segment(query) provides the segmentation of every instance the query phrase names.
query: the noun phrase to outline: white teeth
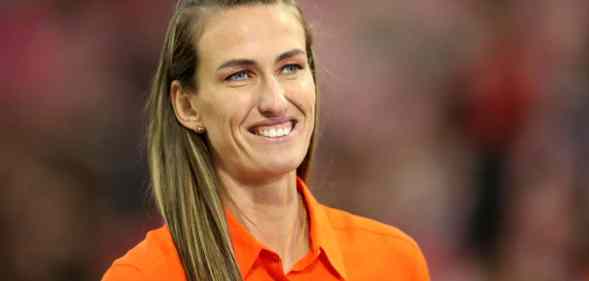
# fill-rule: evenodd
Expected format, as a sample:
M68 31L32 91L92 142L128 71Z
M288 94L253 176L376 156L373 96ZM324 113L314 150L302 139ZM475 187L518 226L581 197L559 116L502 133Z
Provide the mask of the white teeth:
M260 128L256 130L257 134L265 137L272 138L285 136L289 134L290 134L291 130L292 130L292 126L288 126L290 127L276 128Z

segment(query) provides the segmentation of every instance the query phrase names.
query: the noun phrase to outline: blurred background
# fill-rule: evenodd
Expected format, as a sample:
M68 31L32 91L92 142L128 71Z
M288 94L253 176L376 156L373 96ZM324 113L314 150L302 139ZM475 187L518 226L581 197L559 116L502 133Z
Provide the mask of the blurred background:
M322 202L400 227L420 242L429 263L433 281L514 280L589 281L589 130L585 124L589 119L589 2L585 0L433 0L404 1L378 0L299 0L315 32L321 94L321 118L319 151L311 186ZM110 263L143 238L147 230L163 224L150 199L145 156L143 107L174 0L0 1L0 120L1 128L0 197L0 275L7 280L98 280Z

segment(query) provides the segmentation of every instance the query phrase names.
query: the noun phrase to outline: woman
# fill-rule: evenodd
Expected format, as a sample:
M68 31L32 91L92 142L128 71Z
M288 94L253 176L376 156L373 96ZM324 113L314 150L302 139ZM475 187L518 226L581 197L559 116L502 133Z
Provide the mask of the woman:
M312 196L304 182L308 172L312 154L318 113L314 58L310 33L294 0L205 0L181 2L170 22L148 105L148 112L151 118L148 133L148 151L154 196L167 225L148 233L145 240L115 262L103 277L103 281L130 280L315 280L429 280L425 262L416 242L395 228L320 205Z

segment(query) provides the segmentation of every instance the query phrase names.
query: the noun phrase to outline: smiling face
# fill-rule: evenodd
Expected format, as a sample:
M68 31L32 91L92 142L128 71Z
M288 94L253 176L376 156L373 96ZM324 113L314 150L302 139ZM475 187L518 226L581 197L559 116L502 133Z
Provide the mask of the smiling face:
M307 58L305 40L305 32L294 8L279 4L269 5L249 5L216 11L206 20L202 34L197 40L199 63L196 77L198 86L195 95L190 95L190 105L195 111L200 124L206 128L216 170L223 176L227 175L238 181L266 181L282 176L296 176L296 170L306 155L314 126L315 106L315 84Z

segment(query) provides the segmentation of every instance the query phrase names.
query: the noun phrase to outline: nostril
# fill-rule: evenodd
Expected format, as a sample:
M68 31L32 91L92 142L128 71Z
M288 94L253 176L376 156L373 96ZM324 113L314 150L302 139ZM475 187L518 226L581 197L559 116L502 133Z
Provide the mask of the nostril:
M286 113L287 112L287 108L286 104L272 103L274 104L269 104L261 105L259 106L259 110L262 115L267 118L279 117L283 117Z

